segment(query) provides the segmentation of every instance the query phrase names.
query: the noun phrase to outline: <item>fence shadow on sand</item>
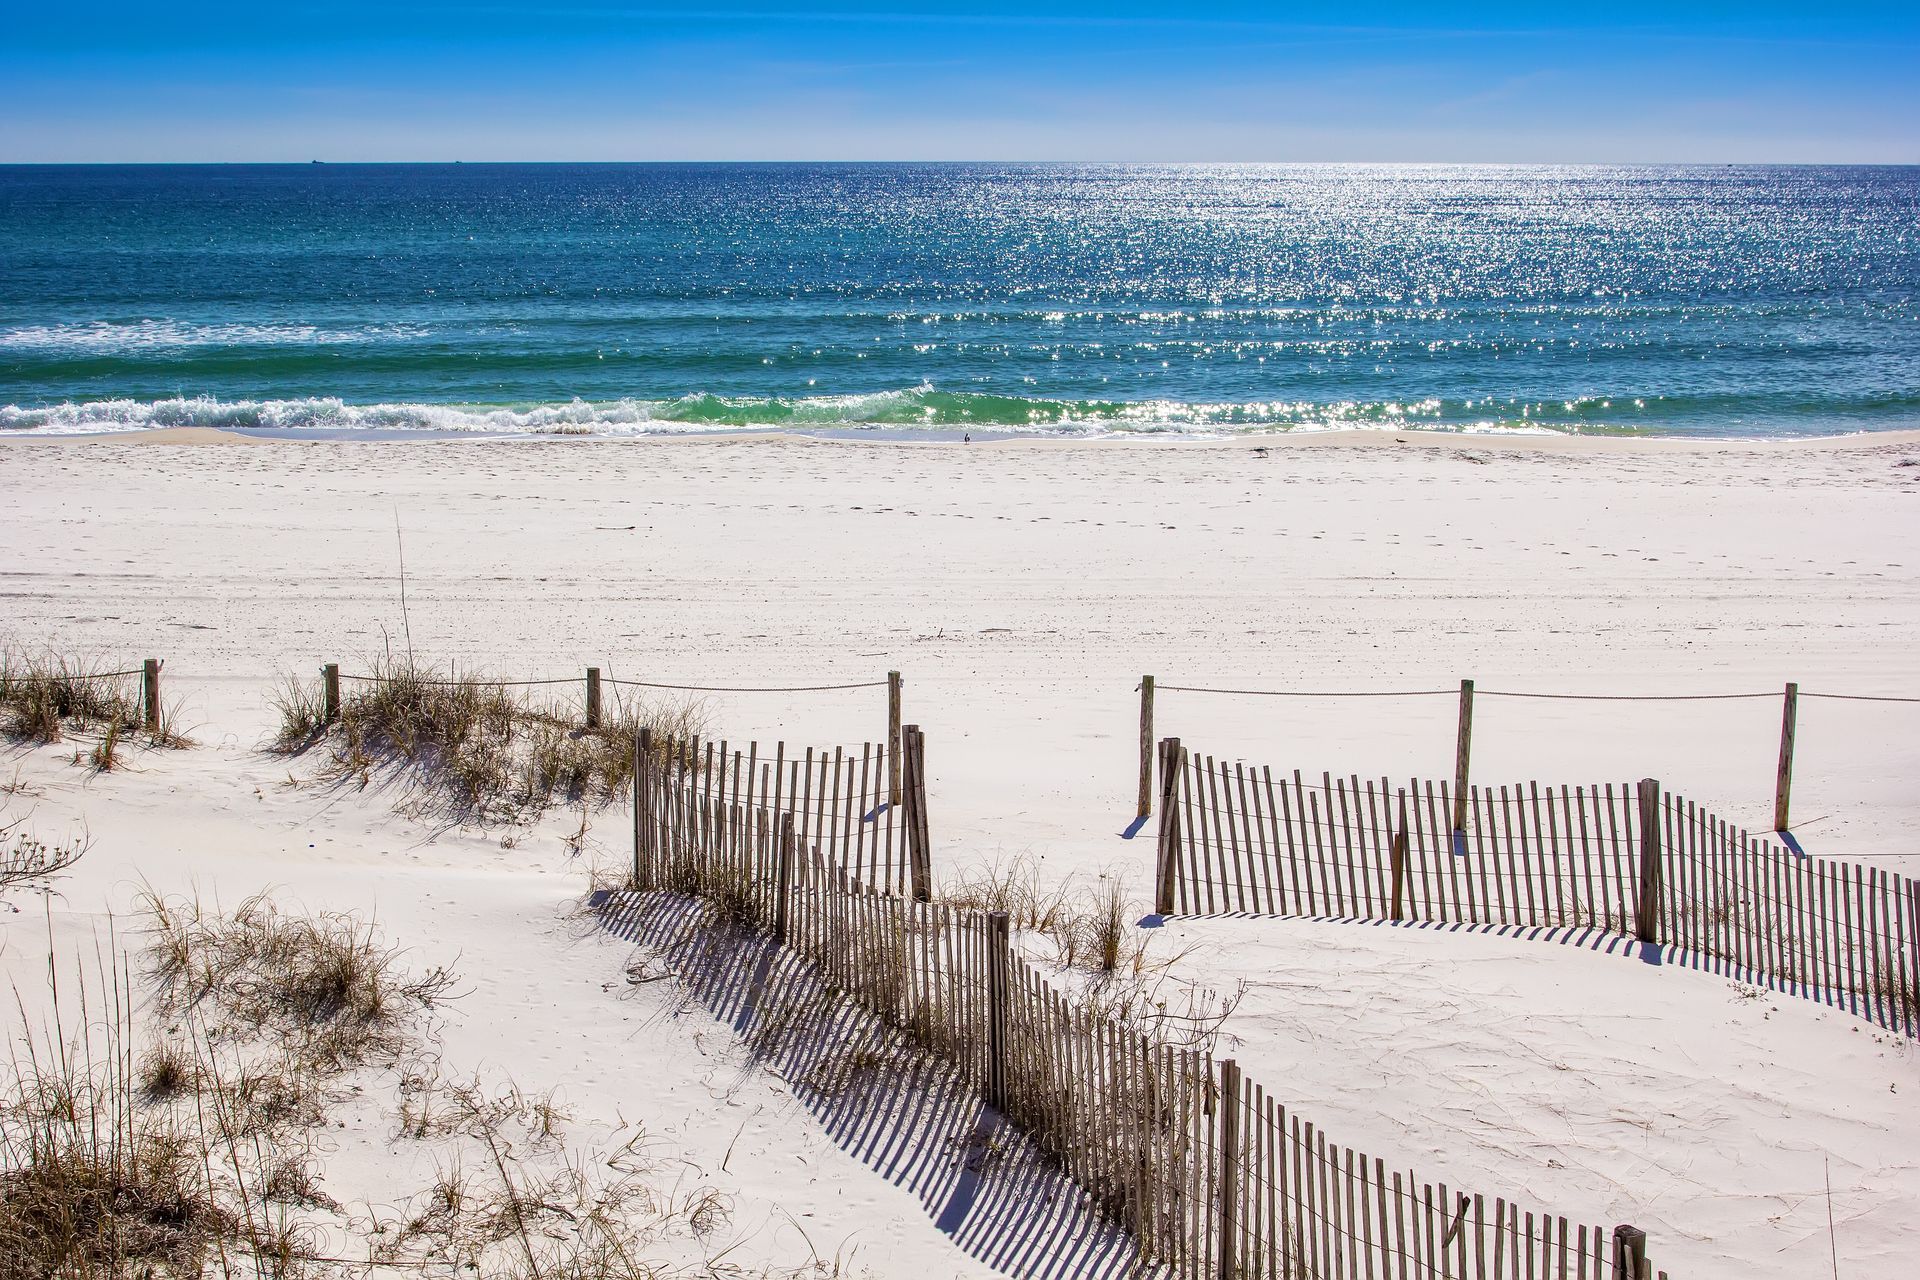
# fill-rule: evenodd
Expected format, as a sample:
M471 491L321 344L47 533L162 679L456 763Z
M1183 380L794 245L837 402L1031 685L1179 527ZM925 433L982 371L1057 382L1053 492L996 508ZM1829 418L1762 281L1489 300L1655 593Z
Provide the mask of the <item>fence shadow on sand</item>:
M1279 921L1478 935L1528 942L1549 943L1652 966L1685 969L1763 991L1812 1002L1870 1021L1878 1021L1871 1002L1859 994L1836 986L1785 979L1720 956L1669 943L1647 942L1597 926L1504 924L1424 920L1391 921L1367 916L1240 911L1220 911L1173 916L1150 914L1139 922L1143 928L1156 928L1175 921L1197 923L1212 920Z
M1131 1237L1088 1205L1086 1195L1058 1166L979 1098L977 1092L881 1021L837 993L822 973L763 933L711 924L703 904L672 894L623 892L596 895L597 918L604 931L639 947L653 966L671 973L690 999L739 1036L747 1056L742 1070L769 1069L789 1085L795 1097L838 1146L917 1199L937 1228L976 1261L1005 1273L1040 1280L1104 1280L1143 1274Z

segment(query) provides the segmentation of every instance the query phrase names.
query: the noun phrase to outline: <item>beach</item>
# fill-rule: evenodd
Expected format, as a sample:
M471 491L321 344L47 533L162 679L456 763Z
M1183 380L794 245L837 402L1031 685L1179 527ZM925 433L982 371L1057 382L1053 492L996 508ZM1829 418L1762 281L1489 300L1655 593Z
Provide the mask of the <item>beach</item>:
M457 962L473 993L447 1014L446 1053L561 1088L584 1126L636 1119L734 1197L740 1260L764 1260L847 1247L873 1275L1045 1274L945 1197L959 1192L813 1117L709 1015L623 977L630 944L577 917L590 861L618 867L627 847L622 813L567 814L509 833L408 818L383 791L330 785L266 750L276 681L332 661L351 674L394 652L512 679L607 676L676 686L840 686L904 675L904 720L924 730L935 878L1028 857L1054 878L1116 876L1147 912L1155 828L1135 828L1140 676L1157 678L1156 732L1213 755L1274 767L1397 780L1451 776L1458 681L1477 682L1472 771L1479 783L1630 783L1649 776L1753 831L1772 830L1783 684L1802 690L1792 791L1795 835L1809 853L1913 874L1920 714L1912 703L1816 699L1815 694L1913 696L1920 673L1920 433L1761 441L1305 431L1216 442L854 442L779 435L464 441L272 440L199 430L0 441L12 501L1 515L10 641L112 660L158 657L193 750L139 753L128 771L93 774L59 747L9 749L37 828L85 827L94 845L50 902L55 937L80 945L143 884L233 901L267 886L306 905L364 912L426 960ZM1247 993L1225 1032L1243 1068L1334 1136L1431 1175L1646 1229L1674 1276L1804 1275L1835 1251L1847 1276L1901 1275L1920 1172L1907 1093L1920 1086L1912 1044L1841 1011L1742 990L1729 976L1515 936L1267 919L1175 920L1163 932L1183 977ZM882 740L884 688L699 694L716 736L805 748ZM1120 1274L1091 1216L1057 1207L1065 1223L1088 1273ZM379 1134L353 1131L331 1157L341 1170L379 1168ZM45 955L15 927L4 966L23 987ZM1622 695L1766 695L1762 698L1638 702Z

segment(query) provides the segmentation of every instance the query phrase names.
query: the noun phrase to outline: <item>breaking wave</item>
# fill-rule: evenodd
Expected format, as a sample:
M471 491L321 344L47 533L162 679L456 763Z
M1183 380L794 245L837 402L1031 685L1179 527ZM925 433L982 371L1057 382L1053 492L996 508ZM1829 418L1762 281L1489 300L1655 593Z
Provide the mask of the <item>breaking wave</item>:
M856 395L785 398L700 394L671 399L632 399L493 405L413 403L352 404L337 398L226 400L204 397L152 400L113 399L0 409L0 431L43 434L85 434L176 427L343 434L361 431L524 436L558 434L617 436L768 429L807 430L938 429L1007 434L1109 435L1166 433L1204 436L1266 430L1416 427L1473 431L1620 430L1614 402L1599 400L1530 404L1437 400L1322 403L1286 401L1215 403L1051 399L941 390L923 387Z

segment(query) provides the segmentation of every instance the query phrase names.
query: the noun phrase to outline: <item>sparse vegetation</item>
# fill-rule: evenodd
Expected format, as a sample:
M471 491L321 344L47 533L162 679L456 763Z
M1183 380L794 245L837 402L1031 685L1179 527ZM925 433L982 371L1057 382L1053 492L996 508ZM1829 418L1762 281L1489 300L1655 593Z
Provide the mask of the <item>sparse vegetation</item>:
M957 880L943 895L943 902L970 910L1007 913L1013 927L1035 933L1051 942L1060 965L1110 975L1125 971L1137 975L1151 967L1147 955L1152 935L1132 926L1135 905L1117 875L1103 872L1089 884L1072 878L1048 883L1035 860L1025 855L992 863Z
M569 1148L567 1111L552 1095L442 1075L430 1050L430 1012L452 981L442 969L413 976L371 928L346 915L299 916L258 897L229 913L148 895L145 979L132 965L74 983L49 973L50 1030L25 1029L0 1080L0 1280L322 1280L353 1258L352 1274L438 1270L511 1280L664 1280L683 1275L746 1274L716 1264L733 1247L708 1245L732 1214L728 1197L708 1186L662 1188L644 1129L619 1129L613 1151ZM314 1153L333 1110L382 1077L398 1081L398 1142L424 1144L439 1172L425 1189L390 1208L344 1199L326 1185ZM135 1052L142 981L161 1024L143 1052ZM658 1248L678 1236L702 1261L691 1271L657 1261ZM818 1261L765 1276L840 1275L839 1264ZM61 1004L79 990L78 1018Z
M208 912L199 901L147 895L144 904L151 931L149 955L159 1010L170 1016L193 1016L201 1026L231 1035L237 1029L278 1038L304 1073L336 1071L396 1054L425 1015L447 996L454 979L439 967L417 976L403 971L398 950L381 944L374 930L346 914L288 915L263 894L248 899L230 913Z
M337 723L327 724L320 682L286 678L273 697L280 724L272 746L289 754L324 747L328 776L366 785L383 772L399 777L417 796L432 795L463 819L511 821L560 801L597 805L620 797L632 779L634 738L646 726L663 754L705 730L705 712L698 702L653 702L615 697L600 726L587 730L571 708L543 704L525 690L475 673L429 667L412 659L388 657L374 662L370 679L345 681Z
M149 729L145 721L139 674L49 650L0 649L0 729L16 740L44 744L59 743L72 733L99 737L94 748L75 754L102 770L117 767L122 739L139 734L152 746L180 748L192 745L191 738L177 726L177 707L162 707L157 726Z
M26 828L23 817L10 821L0 823L0 890L23 884L44 883L77 862L86 852L86 841L77 838L51 845Z

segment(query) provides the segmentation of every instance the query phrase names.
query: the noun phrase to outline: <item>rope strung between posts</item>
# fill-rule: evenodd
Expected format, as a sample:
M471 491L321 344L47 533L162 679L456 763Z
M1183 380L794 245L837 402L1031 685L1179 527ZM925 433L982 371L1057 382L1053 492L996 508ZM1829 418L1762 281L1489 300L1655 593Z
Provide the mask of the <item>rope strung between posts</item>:
M110 679L125 678L144 675L144 669L131 669L131 670L108 672L63 672L51 678L58 681Z
M816 686L768 687L703 686L636 681L607 677L605 683L633 687L681 691L747 693L789 693L835 691L880 687L888 685L887 680Z
M497 688L569 685L581 683L582 677L534 680L506 681L477 676L463 679L429 679L413 676L405 676L400 679L407 683L420 684L438 687L460 687L474 685ZM340 673L338 679L374 683L393 682L394 677Z
M1798 696L1804 698L1822 698L1826 699L1904 703L1920 703L1920 697L1909 697L1885 695L1858 695L1811 692L1801 691Z
M1476 696L1556 700L1650 702L1780 699L1781 691L1705 694L1641 695L1579 694L1483 689L1475 689ZM1297 698L1348 698L1448 696L1457 694L1459 690L1332 691L1252 690L1156 684L1158 691ZM1801 689L1798 697L1897 703L1920 703L1920 697L1809 692Z
M1751 693L1658 695L1563 694L1476 689L1477 696L1562 700L1610 701L1680 701L1765 699L1778 699L1783 695L1778 691Z
M603 683L611 685L682 691L743 693L776 693L834 691L887 686L887 680L816 686L748 687L732 686L706 686L649 682L608 677L603 677ZM582 676L560 678L510 681L475 676L462 679L427 679L415 677L403 677L407 682L442 687L473 685L501 688L573 685L581 683ZM340 673L339 680L376 683L391 681L392 677ZM116 674L139 675L139 671Z
M1232 689L1155 684L1160 691L1247 696L1262 696L1312 698L1444 696L1455 694L1458 690L1368 691L1336 692Z

